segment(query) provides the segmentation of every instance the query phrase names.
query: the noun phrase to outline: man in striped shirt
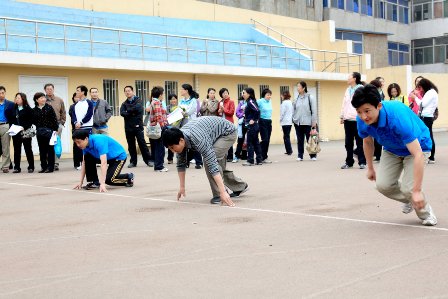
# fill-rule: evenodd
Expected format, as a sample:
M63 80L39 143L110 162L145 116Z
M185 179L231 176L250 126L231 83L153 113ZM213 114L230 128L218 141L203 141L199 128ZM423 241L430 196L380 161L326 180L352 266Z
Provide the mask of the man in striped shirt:
M222 202L230 206L235 206L230 197L238 197L248 190L248 185L242 180L234 175L232 171L226 169L226 162L227 152L229 148L235 141L237 137L237 130L235 125L220 117L212 116L204 116L190 121L180 129L175 128L171 128L165 131L162 135L164 146L177 154L177 166L180 182L180 189L177 196L178 200L185 195L185 173L188 166L188 152L195 151L202 155L205 166L206 173L209 181L213 196L211 203L216 204ZM234 192L230 195L226 192L226 186Z

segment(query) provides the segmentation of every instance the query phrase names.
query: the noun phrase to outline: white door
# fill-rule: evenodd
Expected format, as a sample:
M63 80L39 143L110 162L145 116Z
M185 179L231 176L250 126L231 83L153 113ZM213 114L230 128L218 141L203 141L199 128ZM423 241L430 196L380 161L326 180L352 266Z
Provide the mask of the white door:
M28 102L31 107L34 107L33 95L37 92L44 92L44 84L51 83L55 86L54 91L55 95L56 95L64 100L64 102L67 114L67 120L64 128L61 135L62 145L62 149L63 153L70 153L70 144L69 140L70 136L70 120L68 114L69 103L68 100L68 81L66 77L59 77L37 76L19 76L19 91L25 93L27 96ZM38 147L36 138L33 138L33 152L38 154Z

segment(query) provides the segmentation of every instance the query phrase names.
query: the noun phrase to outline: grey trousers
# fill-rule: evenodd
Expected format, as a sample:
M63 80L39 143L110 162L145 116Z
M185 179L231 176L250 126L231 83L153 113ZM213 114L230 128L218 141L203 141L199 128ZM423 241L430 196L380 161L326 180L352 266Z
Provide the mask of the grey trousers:
M10 138L11 138L7 132L9 129L9 124L2 124L4 125L0 125L0 133L2 152L2 156L1 169L9 169L10 163L11 163L10 156Z
M246 182L239 178L234 175L232 171L227 169L226 166L227 153L230 147L233 145L237 138L237 130L232 134L227 136L223 136L217 139L213 146L219 165L220 173L223 179L225 186L234 192L237 191L243 191L246 186ZM212 191L213 197L220 197L219 189L213 177L209 172L209 167L208 169L207 163L204 163L205 169L210 186Z
M414 172L413 174L414 158L412 155L404 157L397 156L385 150L384 150L382 154L376 176L376 186L378 191L387 197L404 203L408 203L412 201L412 190L414 182ZM431 208L427 202L425 208L419 211L416 210L416 213L419 218L423 220L429 216L428 208ZM429 152L425 152L425 165L427 164L427 160L430 154ZM402 174L401 182L399 181L401 174Z
M92 128L92 134L98 134L107 135L107 136L109 135L108 128L96 129L98 128Z

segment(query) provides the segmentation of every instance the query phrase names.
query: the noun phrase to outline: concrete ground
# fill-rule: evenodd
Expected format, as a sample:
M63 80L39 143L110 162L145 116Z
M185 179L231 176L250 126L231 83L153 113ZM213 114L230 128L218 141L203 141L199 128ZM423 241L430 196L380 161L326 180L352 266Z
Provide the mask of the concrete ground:
M73 170L71 161L64 161L59 172L51 174L0 174L0 298L11 298L355 298L448 298L448 236L447 165L448 133L437 133L437 164L427 166L424 184L427 196L439 220L435 228L421 226L416 214L402 215L400 204L377 193L372 182L365 178L365 171L357 168L341 170L345 155L343 142L324 143L317 162L296 162L294 157L285 156L283 146L271 146L270 153L273 164L254 167L242 167L240 162L229 167L250 184L250 191L238 200L235 208L209 205L210 193L204 170L189 169L187 173L187 199L176 202L178 182L175 167L170 164L168 173L155 173L141 162L133 171L137 175L134 188L110 188L108 193L102 195L96 191L76 191L71 189L78 181L79 172Z

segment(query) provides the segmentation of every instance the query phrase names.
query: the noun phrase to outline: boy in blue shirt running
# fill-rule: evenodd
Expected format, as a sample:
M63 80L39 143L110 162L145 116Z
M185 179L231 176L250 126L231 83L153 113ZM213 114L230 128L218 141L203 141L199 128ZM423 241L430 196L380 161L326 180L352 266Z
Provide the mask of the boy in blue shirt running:
M378 191L387 197L403 203L402 213L407 214L415 210L423 225L432 226L437 225L437 219L431 207L426 201L422 189L422 184L424 173L424 167L429 156L432 146L429 130L423 122L406 106L399 102L394 101L386 102L381 102L381 97L376 87L369 84L356 90L351 101L357 112L357 126L359 135L363 140L363 146L368 167L367 176L368 180L375 180ZM377 171L373 168L374 139L384 147L383 153ZM398 180L403 173L401 182Z
M134 173L124 174L120 173L126 161L127 156L123 147L116 141L112 138L106 135L89 135L88 131L84 130L76 130L72 136L73 142L82 150L84 155L81 170L81 182L73 188L90 190L99 188L99 192L107 192L106 185L132 187L134 180ZM101 180L99 180L96 168L96 164L101 164ZM85 176L87 180L87 185L82 186Z

